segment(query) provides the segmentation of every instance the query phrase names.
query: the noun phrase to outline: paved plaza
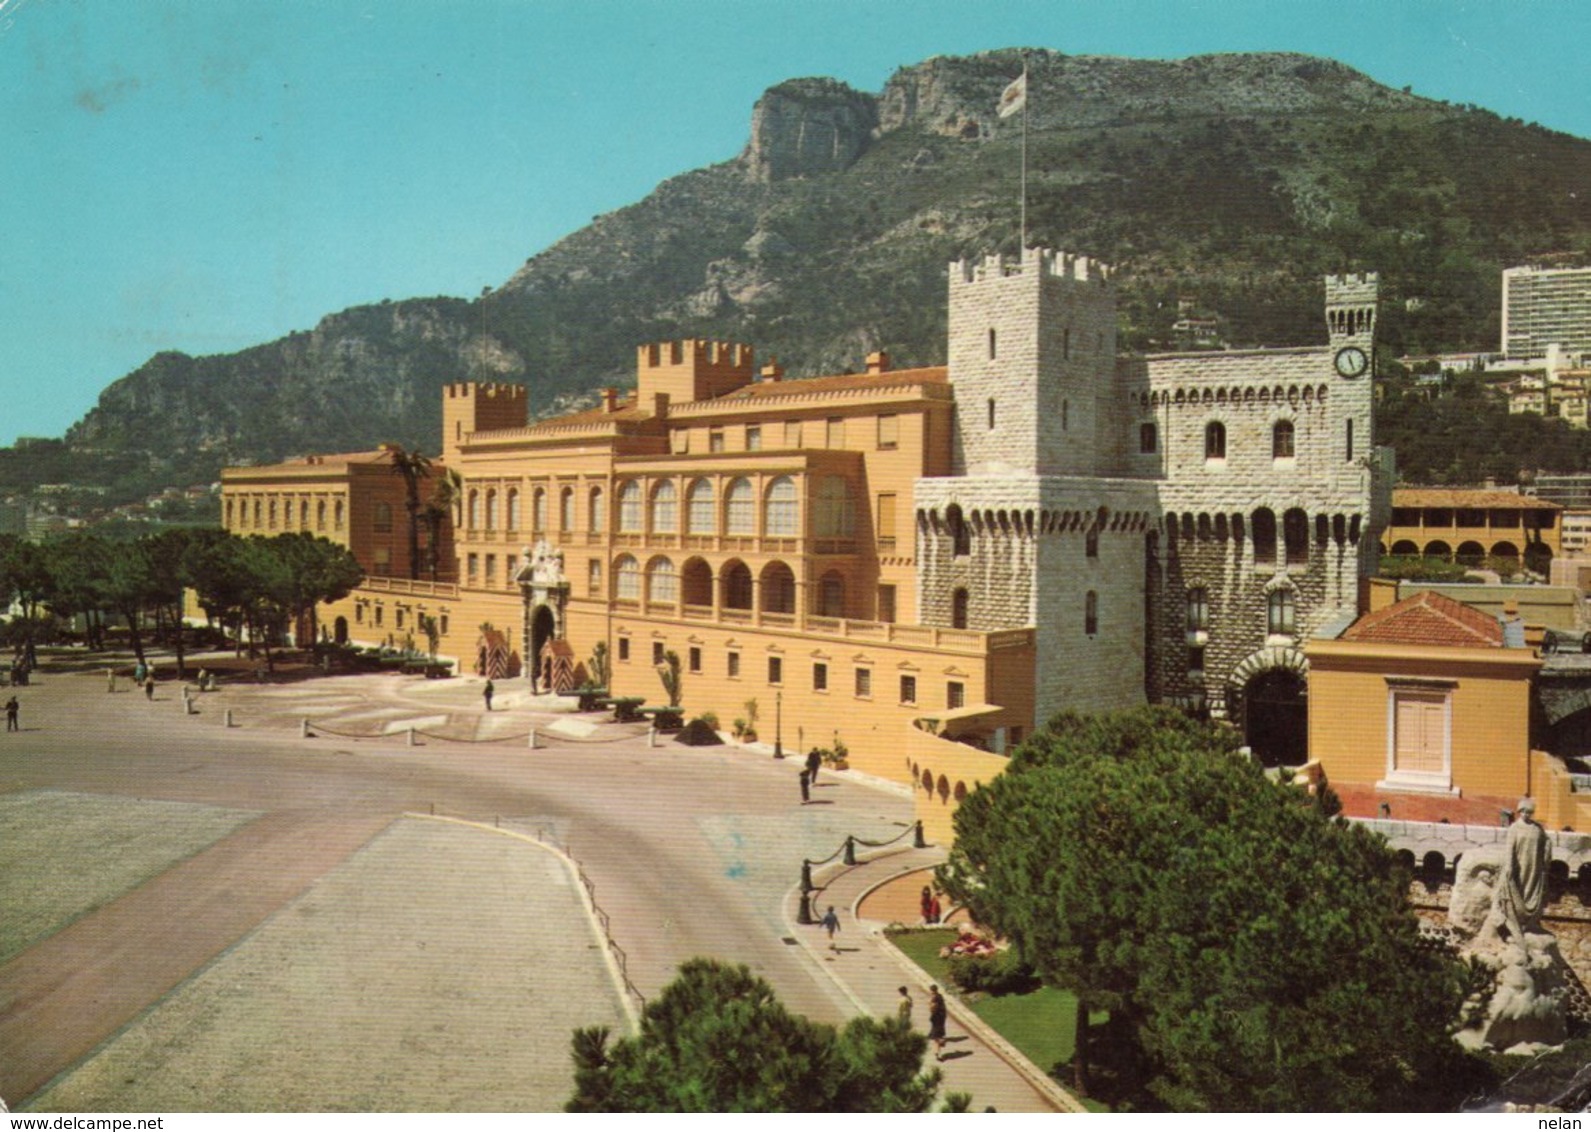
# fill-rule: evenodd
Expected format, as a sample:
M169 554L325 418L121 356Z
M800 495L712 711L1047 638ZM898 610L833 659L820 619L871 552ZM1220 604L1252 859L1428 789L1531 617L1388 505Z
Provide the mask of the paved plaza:
M827 1023L893 1008L877 994L905 978L898 960L854 914L865 891L904 868L933 863L933 849L819 877L845 912L856 950L831 963L812 928L795 926L792 896L803 858L828 858L848 834L882 842L911 828L910 796L848 774L825 775L812 805L801 806L794 760L775 761L765 748L651 746L644 732L562 712L518 689L502 689L487 715L477 682L376 675L328 677L290 684L237 684L184 700L175 680L159 683L154 698L108 688L103 664L61 656L21 690L23 729L0 748L0 1093L11 1106L45 1110L549 1110L571 1091L570 1031L584 1024L627 1030L638 994L655 995L696 954L748 964L792 1009ZM1065 1104L974 1034L963 1057L945 1064L947 1084L1003 1111L1053 1111Z

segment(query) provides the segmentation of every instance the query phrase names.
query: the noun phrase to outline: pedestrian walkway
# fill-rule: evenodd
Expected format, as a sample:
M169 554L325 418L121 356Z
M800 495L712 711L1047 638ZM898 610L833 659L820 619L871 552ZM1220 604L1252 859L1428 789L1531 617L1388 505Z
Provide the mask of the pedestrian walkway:
M944 849L932 847L886 853L851 867L838 866L813 878L819 889L810 895L814 922L832 904L840 915L841 930L834 940L839 950L830 950L826 934L817 924L799 925L800 892L791 891L784 910L793 937L837 984L860 1012L883 1018L895 1016L901 984L910 986L915 1003L914 1024L926 1030L928 978L888 942L883 934L886 922L859 920L855 912L868 892L895 877L943 863ZM1030 1063L950 994L946 996L950 1010L942 1095L954 1091L971 1093L975 1112L991 1107L1000 1112L1084 1112L1083 1106Z

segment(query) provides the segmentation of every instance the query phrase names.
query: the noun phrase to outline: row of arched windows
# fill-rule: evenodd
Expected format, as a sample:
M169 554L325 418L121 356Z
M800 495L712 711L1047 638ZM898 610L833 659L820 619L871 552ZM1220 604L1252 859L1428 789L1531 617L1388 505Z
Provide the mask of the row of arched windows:
M1246 517L1242 514L1170 513L1165 519L1169 547L1174 551L1178 538L1185 542L1216 540L1240 542L1251 538L1256 564L1276 561L1278 527L1275 513L1270 508L1259 508ZM1283 513L1281 525L1282 545L1286 564L1307 565L1310 543L1310 520L1303 508L1292 508ZM1362 517L1319 513L1314 519L1314 542L1322 547L1332 540L1341 545L1359 542Z
M313 508L309 500L298 500L296 524L293 500L283 500L279 511L278 499L254 499L226 499L224 525L229 529L248 527L256 529L283 529L307 531L343 530L345 518L344 501L334 500L330 509L326 500L315 501ZM328 514L331 524L328 528Z
M714 604L714 586L716 581L722 608L742 610L760 609L764 613L792 614L796 612L797 579L791 567L780 560L767 563L755 579L749 565L736 559L721 565L716 578L711 566L701 558L691 558L679 569L668 556L655 556L643 565L635 556L624 554L613 562L614 598L625 601L677 604L707 608ZM816 588L815 614L828 617L846 617L847 582L843 573L834 569L821 577Z
M1293 421L1281 420L1274 423L1272 430L1272 458L1278 460L1295 458L1295 427ZM1227 434L1225 424L1220 421L1207 422L1205 433L1205 459L1210 460L1224 460L1227 455ZM1143 451L1154 451L1152 438L1148 447Z

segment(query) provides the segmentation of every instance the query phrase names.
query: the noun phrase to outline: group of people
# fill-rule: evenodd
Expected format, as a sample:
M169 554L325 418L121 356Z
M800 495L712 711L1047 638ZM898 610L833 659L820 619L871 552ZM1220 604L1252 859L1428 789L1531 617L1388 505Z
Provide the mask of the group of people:
M948 1013L944 996L936 984L931 984L929 990L928 1010L929 1040L934 1043L936 1060L943 1061ZM828 934L830 951L839 952L835 937L842 928L834 905L829 905L819 924ZM911 1026L914 1003L907 986L899 986L900 999L897 1006L897 1018L906 1028ZM925 900L932 895L930 887L924 886Z

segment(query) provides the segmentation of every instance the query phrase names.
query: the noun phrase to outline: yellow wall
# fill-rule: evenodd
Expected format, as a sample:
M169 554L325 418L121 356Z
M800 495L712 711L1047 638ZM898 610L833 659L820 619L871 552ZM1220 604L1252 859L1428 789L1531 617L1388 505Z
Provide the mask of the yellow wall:
M1452 784L1464 795L1518 797L1526 790L1531 679L1542 662L1527 650L1410 647L1343 641L1311 641L1305 646L1309 664L1309 758L1321 762L1331 783L1373 785L1388 776L1390 678L1429 680L1451 688L1451 746Z
M932 843L948 846L954 839L953 816L962 799L980 783L988 782L1004 770L1007 759L912 728L901 737L903 752L899 767L891 777L909 774L913 787L916 818L922 822L925 836Z

